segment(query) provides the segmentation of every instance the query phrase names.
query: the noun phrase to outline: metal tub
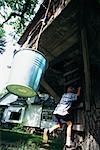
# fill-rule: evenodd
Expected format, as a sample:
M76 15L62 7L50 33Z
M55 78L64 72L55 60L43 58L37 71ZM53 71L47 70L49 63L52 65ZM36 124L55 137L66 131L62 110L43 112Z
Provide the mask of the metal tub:
M40 52L36 50L32 50L31 48L27 49L24 49L17 52L14 56L14 58L12 67L9 80L7 85L6 87L9 92L12 93L21 97L31 97L35 96L37 91L39 87L39 83L42 75L45 70L47 63L47 61L44 55Z

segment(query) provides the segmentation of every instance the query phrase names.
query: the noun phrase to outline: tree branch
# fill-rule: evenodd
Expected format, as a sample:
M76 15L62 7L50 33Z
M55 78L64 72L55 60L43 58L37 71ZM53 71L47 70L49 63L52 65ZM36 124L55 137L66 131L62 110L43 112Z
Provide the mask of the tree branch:
M21 17L21 14L15 13L16 12L12 12L9 16L0 26L4 26L2 25L4 24L10 20L12 16L14 17L18 16Z

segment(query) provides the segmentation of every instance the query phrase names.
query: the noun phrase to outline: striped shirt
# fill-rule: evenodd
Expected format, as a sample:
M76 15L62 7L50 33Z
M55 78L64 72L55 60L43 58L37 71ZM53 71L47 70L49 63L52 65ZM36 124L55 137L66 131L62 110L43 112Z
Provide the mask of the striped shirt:
M71 93L67 93L63 94L61 99L57 106L56 107L53 113L54 114L58 114L63 116L64 115L69 114L68 111L68 110L71 106L73 101L77 100L77 94Z

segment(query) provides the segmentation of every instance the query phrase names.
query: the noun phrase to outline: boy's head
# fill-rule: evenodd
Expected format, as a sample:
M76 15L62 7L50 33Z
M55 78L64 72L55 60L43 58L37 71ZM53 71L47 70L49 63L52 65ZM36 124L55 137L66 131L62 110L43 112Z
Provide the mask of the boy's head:
M74 93L75 92L75 88L71 86L70 85L67 89L67 93Z

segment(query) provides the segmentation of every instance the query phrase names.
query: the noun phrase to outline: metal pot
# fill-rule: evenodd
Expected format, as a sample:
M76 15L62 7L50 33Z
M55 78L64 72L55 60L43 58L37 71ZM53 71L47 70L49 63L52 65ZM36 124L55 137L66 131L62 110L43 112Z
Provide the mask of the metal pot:
M15 53L12 67L9 80L7 85L6 87L9 92L19 96L22 97L31 97L35 96L37 91L39 87L39 83L42 75L45 70L47 63L47 61L44 55L40 52L36 50L33 50L30 48L26 49L24 49L19 51Z

